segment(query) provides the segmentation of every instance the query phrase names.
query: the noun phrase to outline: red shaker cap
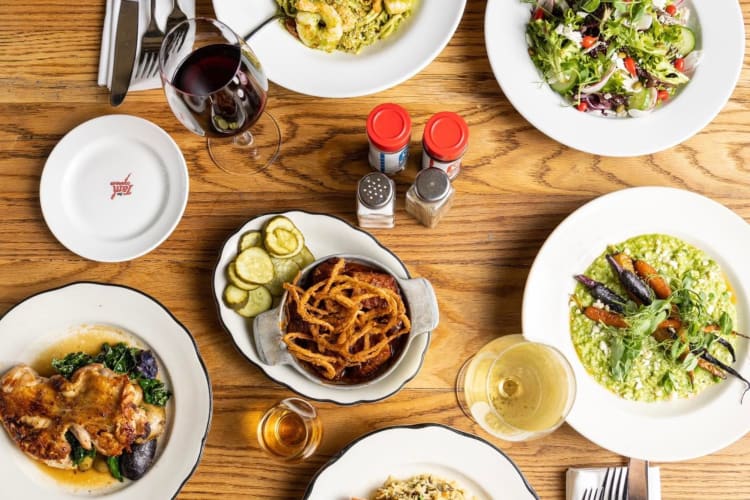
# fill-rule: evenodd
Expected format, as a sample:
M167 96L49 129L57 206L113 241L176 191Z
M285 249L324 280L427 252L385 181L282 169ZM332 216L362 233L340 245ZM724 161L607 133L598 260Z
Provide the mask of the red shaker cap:
M462 117L455 113L451 112L439 112L432 116L428 121L425 127L423 139L424 145L427 149L429 154L439 161L451 161L460 157L465 151L468 145L469 130L468 126Z
M371 111L368 117L366 126L368 137L373 144L379 149L386 152L394 152L400 150L409 143L411 136L411 119L407 111L402 107L396 104L390 103L386 103L377 106Z

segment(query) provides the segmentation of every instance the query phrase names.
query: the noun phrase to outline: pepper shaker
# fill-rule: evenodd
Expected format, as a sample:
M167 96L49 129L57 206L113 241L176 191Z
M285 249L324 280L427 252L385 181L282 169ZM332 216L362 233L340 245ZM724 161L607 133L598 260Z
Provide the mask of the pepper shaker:
M359 180L357 188L357 214L359 226L365 228L393 228L395 224L395 182L382 172L371 172Z
M406 193L406 211L418 220L423 225L431 228L435 227L444 214L448 211L452 203L455 191L446 172L440 168L430 167L420 171L417 175L413 184Z

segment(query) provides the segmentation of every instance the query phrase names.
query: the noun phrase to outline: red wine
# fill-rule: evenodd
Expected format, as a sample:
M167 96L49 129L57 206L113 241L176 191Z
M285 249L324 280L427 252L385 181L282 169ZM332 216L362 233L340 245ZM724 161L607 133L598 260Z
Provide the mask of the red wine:
M179 66L171 83L176 91L169 92L170 104L174 107L176 103L172 100L176 97L182 101L181 112L176 114L186 126L200 134L215 137L224 137L236 135L244 131L257 121L265 108L267 83L259 78L259 74L255 66L241 50L238 46L226 44L214 44L199 48L189 55Z
M183 92L199 96L208 96L230 83L239 69L241 54L239 47L225 44L217 44L202 47L191 53L178 69L172 83L176 87Z

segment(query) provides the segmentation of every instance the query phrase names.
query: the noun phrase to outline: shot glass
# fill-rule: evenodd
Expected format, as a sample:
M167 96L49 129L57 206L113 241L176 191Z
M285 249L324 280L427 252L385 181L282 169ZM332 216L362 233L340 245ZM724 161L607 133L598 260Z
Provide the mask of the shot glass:
M315 408L305 400L298 398L288 398L279 402L267 410L258 423L258 429L257 433L260 446L273 457L282 461L293 462L301 461L311 456L317 448L322 436L322 424Z

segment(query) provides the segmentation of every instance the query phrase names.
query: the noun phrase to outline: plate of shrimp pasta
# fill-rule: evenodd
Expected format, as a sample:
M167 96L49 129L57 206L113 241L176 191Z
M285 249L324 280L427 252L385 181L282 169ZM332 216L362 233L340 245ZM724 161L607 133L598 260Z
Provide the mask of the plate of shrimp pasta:
M590 201L567 217L553 232L541 248L530 271L524 293L522 318L524 337L557 347L572 364L578 386L576 401L566 421L589 440L618 454L654 461L682 461L710 454L735 442L750 430L750 366L748 333L750 301L745 277L750 276L750 266L741 249L750 243L750 226L738 215L714 200L685 190L662 187L637 187L614 192ZM710 424L711 433L698 430Z
M245 0L213 0L216 17L227 24L241 36L245 36L274 16L278 18L256 32L248 41L270 79L278 85L303 94L331 98L342 98L369 95L394 86L408 79L428 65L448 43L462 18L466 0L444 0L438 3L419 0L265 0L253 2L252 9Z

